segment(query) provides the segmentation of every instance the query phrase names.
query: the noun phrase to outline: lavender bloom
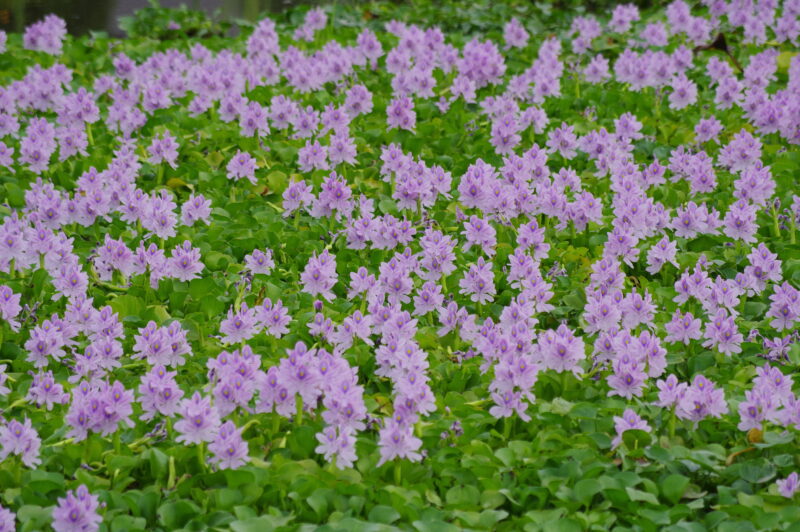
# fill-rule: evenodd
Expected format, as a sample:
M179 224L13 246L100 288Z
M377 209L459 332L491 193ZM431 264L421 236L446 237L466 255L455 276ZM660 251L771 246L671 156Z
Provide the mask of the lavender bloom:
M16 530L15 523L15 519L16 517L14 513L0 505L0 532L13 532ZM0 53L2 53L1 49Z
M559 373L569 371L580 377L582 370L580 362L586 358L584 341L576 336L564 323L555 330L547 330L539 337L538 348L539 358L544 368L553 370Z
M399 458L404 458L414 462L420 461L423 457L418 451L423 441L413 435L413 425L399 423L393 418L388 418L385 422L385 426L380 430L379 443L381 457L377 465L379 466L389 461Z
M465 230L461 233L465 236L466 241L462 249L465 251L469 250L473 245L477 246L490 257L494 255L495 251L494 248L496 244L496 231L488 221L481 219L476 216L472 216L469 221L464 223Z
M241 429L236 427L232 421L228 421L220 426L219 431L214 440L209 445L209 450L214 454L212 462L217 464L220 469L236 469L247 463L248 459L248 443L242 439Z
M8 376L5 371L8 365L4 364L0 364L0 396L7 395L11 391L5 384L8 378Z
M800 490L800 478L797 472L793 472L784 479L780 479L776 481L779 493L785 498L792 499L797 491Z
M626 363L623 359L619 359L614 362L614 373L608 377L607 381L611 389L608 393L608 396L618 395L629 400L635 396L640 397L647 378L647 374L639 368L637 363Z
M667 332L666 342L681 342L687 345L693 340L699 340L702 336L701 327L702 321L696 318L689 312L683 314L677 309L673 315L672 321L666 324L665 328Z
M199 273L205 268L200 259L200 254L198 249L192 247L190 241L186 240L183 244L175 247L172 252L172 256L167 260L166 269L168 275L182 281L188 281L199 277Z
M181 222L187 226L193 226L196 222L201 221L208 225L210 224L209 218L211 214L211 201L200 194L195 195L193 192L186 201L182 204L181 215Z
M336 273L336 258L325 249L320 255L315 254L309 259L301 276L302 291L310 294L313 296L320 295L330 302L336 297L332 290L338 280L338 276Z
M226 168L227 170L227 177L231 180L237 180L244 178L248 179L255 186L257 182L255 175L256 165L256 161L252 156L245 152L238 151L228 163Z
M97 512L99 507L98 496L90 494L86 485L80 485L76 490L67 492L66 498L58 498L58 503L53 512L53 519L52 526L55 532L95 532L99 529L102 518Z
M175 138L168 132L164 132L158 137L154 137L148 149L150 155L148 160L151 164L156 165L165 162L170 165L173 169L177 167L176 162L178 155L178 145Z
M256 307L257 320L265 329L268 334L277 338L289 333L288 325L292 320L288 313L288 311L281 301L277 299L274 303L268 298L265 299L260 306Z
M628 430L641 430L647 432L651 432L652 430L647 421L643 419L631 409L626 409L622 416L614 416L616 435L612 442L612 448L615 449L621 445L624 432Z
M323 455L325 459L334 464L339 469L343 469L352 467L357 457L355 451L355 445L356 441L353 435L353 429L347 428L328 426L315 436L320 444L315 448L315 452Z
M180 434L175 441L190 444L198 444L202 442L212 442L216 439L219 432L221 423L219 415L216 409L212 407L209 398L201 396L199 392L195 392L192 397L183 399L180 404L180 412L182 419L177 422L174 427Z
M227 318L221 321L220 328L220 332L224 335L221 341L225 344L231 344L243 342L251 338L257 333L260 328L255 309L250 309L246 303L242 303L241 308L236 312L232 306L228 311Z
M298 151L298 165L301 172L310 172L315 169L326 170L330 168L328 161L328 147L322 145L317 141L311 142L310 140L306 142L305 146Z
M0 318L7 322L13 331L18 331L20 324L15 319L21 311L21 306L19 305L21 294L15 294L7 285L0 285Z
M678 403L676 412L678 417L691 420L697 422L709 416L718 418L729 411L725 402L724 393L722 389L715 387L714 383L710 381L702 375L696 375L692 383L685 392Z
M416 114L414 110L413 101L408 97L401 97L392 100L386 109L387 115L387 123L388 129L392 129L396 128L405 129L413 132L416 125Z
M513 17L504 27L504 40L506 44L506 48L524 48L527 44L529 38L529 34L526 30L520 23L516 17Z
M27 27L23 37L23 45L25 49L40 51L56 56L61 55L64 40L67 34L67 29L65 21L56 15L50 14L43 19Z
M138 390L140 397L139 401L144 412L142 419L146 421L152 419L157 413L172 418L180 409L180 401L185 393L178 386L174 378L177 373L167 371L163 365L157 365L146 374L142 376Z
M247 269L253 274L269 274L274 267L273 254L269 248L264 251L256 249L252 253L245 256L245 264Z
M30 468L34 468L40 464L41 460L39 456L40 451L41 441L36 431L32 426L30 420L26 417L22 423L16 420L11 420L4 425L0 426L0 462L11 454L19 455L23 463Z
M307 206L311 204L314 198L310 187L303 180L290 183L282 195L284 212L282 216L289 216L296 210L302 206Z
M28 390L27 399L32 401L40 407L44 406L48 411L52 409L55 404L69 404L69 395L64 390L62 384L56 382L51 371L41 372L36 374Z
M491 262L486 263L481 256L476 264L471 265L468 271L459 283L461 288L460 293L470 296L470 300L483 304L492 301L495 295L494 278Z
M666 408L676 407L683 397L688 387L688 384L679 382L677 378L674 374L670 374L666 379L657 381L657 386L659 390L657 405Z

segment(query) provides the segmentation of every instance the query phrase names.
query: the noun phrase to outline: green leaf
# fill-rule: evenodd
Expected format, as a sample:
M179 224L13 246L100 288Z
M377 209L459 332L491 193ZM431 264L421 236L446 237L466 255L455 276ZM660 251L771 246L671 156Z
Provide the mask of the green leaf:
M674 504L678 502L683 495L684 491L691 481L687 477L677 474L671 474L661 482L661 491L665 498Z
M122 294L111 300L109 304L114 311L119 314L120 319L133 316L139 317L145 310L145 303L141 298L126 294Z
M477 507L480 496L480 493L476 487L471 485L466 486L454 486L447 491L445 499L448 505L459 507Z
M194 503L184 499L173 502L168 502L160 506L158 510L159 522L169 529L179 529L191 519L201 513L201 509Z
M294 516L284 516L262 515L262 516L239 520L230 523L229 527L234 532L268 532L287 525L294 520Z
M593 497L593 496L602 491L602 485L595 479L581 479L574 485L573 492L576 500L583 505L588 505Z
M625 490L629 497L631 501L642 502L647 502L651 504L657 505L659 504L658 500L654 494L640 490L630 487L626 487Z
M368 518L371 521L387 524L390 524L397 520L401 517L400 513L390 506L381 505L377 505L370 510Z

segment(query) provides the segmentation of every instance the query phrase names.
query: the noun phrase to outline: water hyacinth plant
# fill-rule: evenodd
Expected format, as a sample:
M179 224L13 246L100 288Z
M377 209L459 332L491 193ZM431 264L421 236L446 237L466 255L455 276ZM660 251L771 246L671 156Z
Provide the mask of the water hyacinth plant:
M130 37L71 36L55 14L29 25L22 35L0 32L0 531L19 530L466 530L788 530L797 523L800 337L800 147L800 1L718 0L641 9L631 3L571 12L528 2L415 2L303 7L240 25L236 36L201 31L203 16L152 7L125 21Z

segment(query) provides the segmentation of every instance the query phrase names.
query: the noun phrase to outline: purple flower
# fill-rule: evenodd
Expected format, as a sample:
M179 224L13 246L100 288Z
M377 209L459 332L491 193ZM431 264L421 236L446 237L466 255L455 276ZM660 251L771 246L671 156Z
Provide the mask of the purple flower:
M575 335L566 325L562 324L555 330L547 330L539 337L538 346L539 358L544 368L553 370L559 373L566 372L572 372L579 377L582 371L580 362L586 358L585 347L583 340Z
M181 222L187 226L192 226L196 221L201 221L208 225L210 224L209 218L211 214L211 201L200 194L195 195L193 192L186 201L182 204L181 213Z
M241 433L242 429L236 427L232 421L228 421L220 426L219 431L215 438L209 445L209 450L214 454L212 462L217 464L220 469L237 469L248 462L248 446L247 442L243 440Z
M800 478L797 472L793 472L784 479L780 479L775 482L777 486L780 494L784 497L791 499L800 488Z
M40 372L35 375L31 384L28 390L27 399L32 401L40 407L44 406L48 411L52 409L55 404L69 404L69 395L64 390L62 384L56 382L51 370L46 372Z
M763 430L763 422L770 417L775 418L775 410L777 406L769 395L766 395L761 389L753 389L745 392L745 400L738 404L738 412L741 420L737 426L739 430L747 432L752 429Z
M252 253L245 256L245 264L247 269L254 274L269 274L274 267L273 254L271 250L267 249L263 251L256 249Z
M263 136L268 135L270 131L267 119L267 109L256 102L249 102L240 113L239 120L239 124L242 136L247 137L259 136Z
M59 55L62 53L63 41L67 34L67 27L65 21L54 14L50 14L43 19L27 27L23 37L23 44L25 49L41 51L51 55Z
M693 104L697 101L697 85L689 79L683 74L678 74L672 81L672 91L669 96L669 105L671 109L679 110Z
M465 275L459 282L461 289L459 293L470 296L470 300L482 304L492 301L496 292L494 284L494 275L492 271L492 263L484 260L481 256L476 264L470 265L469 269Z
M613 419L615 423L616 436L612 441L612 448L615 449L621 445L622 441L622 435L629 430L641 430L647 432L651 432L652 430L647 421L643 419L631 409L626 409L621 417L619 416L614 416Z
M728 412L728 407L725 401L723 390L715 387L714 383L709 380L702 375L696 375L692 383L685 392L678 403L676 412L678 417L691 420L697 422L709 416L718 418Z
M609 376L607 381L611 389L608 393L608 396L616 395L630 400L635 396L640 398L647 378L647 374L639 368L637 363L626 363L622 359L618 359L613 363L614 373Z
M702 323L700 319L695 318L690 312L683 314L677 309L674 313L671 321L664 326L668 334L664 341L674 343L681 342L687 345L693 340L699 340L702 336L701 327Z
M336 272L336 258L325 249L320 255L314 254L309 259L301 276L302 291L310 294L313 296L320 295L330 302L336 297L332 290L338 280L338 276Z
M140 397L139 402L144 412L141 419L146 421L152 419L157 413L168 417L172 417L179 412L181 399L185 393L178 386L174 378L177 373L168 371L163 365L157 365L142 377L138 390Z
M284 212L282 216L288 216L301 206L307 206L311 204L314 198L311 192L312 188L302 180L290 183L282 195Z
M421 460L423 456L417 451L421 446L422 442L419 438L415 437L413 431L413 425L400 423L392 417L385 420L385 425L380 431L379 435L380 459L377 465L379 466L389 461L399 458L404 458L416 463Z
M15 521L15 514L9 510L0 505L0 532L13 532L16 530Z
M269 298L265 298L261 305L256 308L257 318L259 322L265 329L268 334L277 338L289 333L288 325L292 320L288 313L287 309L280 300L276 300L274 304Z
M246 303L242 303L241 308L235 312L233 307L229 308L227 318L223 320L220 325L220 332L224 335L222 339L223 344L233 344L243 342L253 337L260 329L260 325L257 318L255 309L250 309Z
M490 257L495 254L496 236L496 231L488 221L475 216L471 216L469 221L464 223L465 230L461 232L465 236L466 241L462 248L465 252L475 245Z
M328 161L328 147L322 145L316 139L313 143L309 140L298 152L298 165L301 172L310 172L315 169L326 170L330 168Z
M7 285L0 285L0 318L7 322L13 331L18 331L20 324L15 319L19 314L21 310L21 306L19 305L21 294L15 294Z
M11 390L5 385L8 378L6 372L7 364L0 364L0 396L7 395Z
M792 329L795 323L800 321L800 292L785 281L783 284L774 287L774 293L769 297L771 304L766 316L772 318L770 325L777 330Z
M507 48L513 47L516 48L524 48L527 44L529 37L529 35L525 28L519 22L515 16L504 27L504 39Z
M416 125L416 115L413 102L409 97L406 96L393 99L386 108L387 116L387 125L389 130L394 128L405 129L413 132Z
M217 437L221 423L219 415L216 409L212 407L210 399L202 396L196 391L191 398L184 398L180 404L180 412L182 419L177 422L174 427L180 434L175 441L187 444L199 444L203 442L213 442Z
M192 247L190 241L186 240L183 244L175 247L172 252L172 256L167 261L166 268L169 276L184 281L188 281L200 277L199 273L205 268L200 258L200 254L199 249Z
M684 383L680 383L674 374L670 374L665 380L658 380L656 384L659 390L657 405L666 408L676 407L682 398L689 384Z
M663 265L670 263L677 268L679 265L676 259L677 249L677 244L664 235L661 240L650 248L647 255L648 273L654 275L660 271Z
M574 158L577 154L576 150L577 146L577 136L575 135L573 126L563 123L560 127L553 130L549 133L547 141L548 153L558 152L563 158L568 160Z
M175 138L167 130L157 137L154 137L148 149L149 155L148 161L152 164L155 165L165 162L170 165L173 169L177 167L176 162L178 155L178 151L179 146Z
M246 152L238 151L228 163L226 168L227 170L227 177L231 180L237 180L244 178L248 179L253 185L258 184L255 176L256 164L256 160Z
M34 468L40 464L41 460L39 456L40 451L41 441L38 434L31 424L31 421L26 417L23 423L13 419L0 427L0 461L4 460L8 455L12 454L21 456L22 461L28 468Z
M90 494L86 485L80 485L76 490L67 492L66 498L58 498L58 504L54 509L52 526L55 532L95 532L99 529L102 518L97 512L99 507L98 496Z
M353 429L332 426L328 426L315 435L319 445L315 448L315 452L323 455L325 459L332 463L339 469L343 469L352 467L357 457L355 450L356 442Z
M703 143L717 138L719 134L723 129L723 125L716 117L712 116L705 119L701 119L695 127L695 133L697 142Z

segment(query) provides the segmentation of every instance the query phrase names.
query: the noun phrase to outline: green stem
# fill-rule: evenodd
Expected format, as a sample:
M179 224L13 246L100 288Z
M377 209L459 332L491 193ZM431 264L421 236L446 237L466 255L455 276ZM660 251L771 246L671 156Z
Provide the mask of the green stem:
M88 439L83 441L83 448L82 463L86 465L88 465L90 461L91 455L90 441Z
M157 186L161 186L163 181L164 173L164 165L165 164L161 163L158 168L157 173L157 177L156 184Z
M197 456L198 460L201 470L205 471L206 467L205 454L205 442L201 442L197 447Z
M401 485L402 475L401 463L399 460L395 459L394 468L394 480L395 484L399 486Z
M773 236L777 238L780 236L780 226L777 211L773 205L771 209L773 220Z
M94 145L94 141L92 132L92 128L91 123L87 123L87 130L86 128L87 138L89 146L93 146Z
M515 419L512 413L511 416L504 418L504 427L503 436L505 441L510 441L510 438Z
M669 423L669 430L670 440L674 440L675 436L676 426L676 410L674 406L671 410L671 415Z
M303 401L302 396L297 395L296 404L297 409L296 414L296 424L301 426L303 419Z
M113 444L116 456L117 455L121 455L121 441L120 430L119 428L114 432L113 437Z

